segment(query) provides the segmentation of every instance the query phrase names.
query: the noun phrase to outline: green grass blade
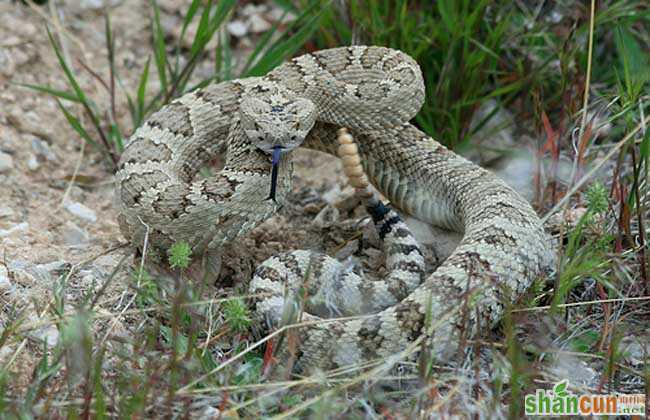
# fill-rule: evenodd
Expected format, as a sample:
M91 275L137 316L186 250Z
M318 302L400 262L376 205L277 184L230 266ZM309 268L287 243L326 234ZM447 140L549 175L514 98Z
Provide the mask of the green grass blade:
M201 3L201 0L193 0L183 20L183 24L179 40L179 44L183 40L184 36L189 25L192 21Z
M28 88L37 91L51 95L58 98L73 102L79 103L81 102L77 96L73 92L59 90L46 86L35 85L26 83L16 83L16 85Z
M48 37L56 55L60 65L64 72L68 81L68 82L75 92L78 99L82 102L86 102L86 97L83 91L77 82L75 77L66 62L58 45L54 39L48 27L47 30Z
M203 49L202 44L203 40L209 37L208 33L209 29L210 17L210 13L212 9L213 2L210 0L204 9L201 15L195 36L190 49L192 55L195 55Z
M278 19L268 31L266 31L258 41L254 50L250 53L242 71L242 74L247 74L247 73L251 66L256 60L261 52L265 49L271 40L272 36L277 33L276 32L282 19L285 17L287 12L282 15L282 18Z
M145 102L146 88L148 80L149 74L150 56L146 62L138 84L137 93L137 105L136 109L137 113L137 120L133 121L135 127L139 127L145 115Z
M219 41L215 53L215 78L220 81L225 80L230 80L232 77L232 52L229 44L230 40L228 33L225 31L219 35Z
M174 82L172 87L165 97L164 104L178 93L184 93L185 89L198 60L205 51L206 46L230 13L236 4L236 0L223 0L217 4L216 9L213 15L209 20L207 26L202 22L203 26L197 33L192 46L192 52L189 61ZM202 21L206 18L213 7L209 7L206 12L202 15Z
M253 67L246 72L243 76L262 76L290 57L303 46L306 41L313 35L317 28L321 15L320 11L310 18L291 36L285 40L279 40L273 44Z
M156 67L158 72L159 80L161 85L161 89L166 92L168 91L168 84L167 73L168 59L164 40L165 38L164 33L160 21L160 11L156 0L151 0L152 7L154 12L153 23L153 44Z
M643 52L639 44L626 26L618 25L614 33L615 43L623 71L624 78L624 82L629 101L636 102L637 97L642 93L643 86L650 78L650 71L648 67L647 57Z
M123 151L124 147L123 137L121 131L118 126L114 123L113 122L110 126L109 137L110 138L112 143L116 145L116 147L117 151L121 153Z
M88 143L99 150L105 152L101 146L91 138L87 131L83 127L80 122L78 118L73 115L57 100L57 103L66 118L68 122L77 133Z

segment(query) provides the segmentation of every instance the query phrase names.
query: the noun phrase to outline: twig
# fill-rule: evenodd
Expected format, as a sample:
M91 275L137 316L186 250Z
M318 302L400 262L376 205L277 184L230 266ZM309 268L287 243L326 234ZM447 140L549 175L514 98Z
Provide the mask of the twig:
M81 164L83 160L85 149L86 142L81 142L80 150L76 164L72 175L67 185L63 195L61 201L56 209L60 209L65 203L70 193L71 189L75 182L77 176L79 172Z
M642 296L640 297L616 298L595 300L582 302L578 302L563 304L544 306L529 308L514 309L510 311L514 313L519 312L535 312L539 311L548 310L554 307L560 308L564 308L606 303L621 302L648 301L650 301L650 296Z

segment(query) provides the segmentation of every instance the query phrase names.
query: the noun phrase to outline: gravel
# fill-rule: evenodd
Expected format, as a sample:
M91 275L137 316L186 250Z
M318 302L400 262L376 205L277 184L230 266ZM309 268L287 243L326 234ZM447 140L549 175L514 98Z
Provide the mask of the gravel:
M95 212L93 210L78 202L71 202L66 205L66 210L67 210L76 217L84 221L93 223L97 221L97 217Z
M0 152L0 173L9 171L14 168L14 164L12 156L3 152Z

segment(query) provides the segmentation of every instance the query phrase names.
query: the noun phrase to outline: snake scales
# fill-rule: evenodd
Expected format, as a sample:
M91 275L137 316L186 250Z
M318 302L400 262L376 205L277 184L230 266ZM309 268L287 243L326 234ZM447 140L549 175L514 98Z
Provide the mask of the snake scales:
M329 49L297 57L262 77L226 81L183 95L156 112L133 134L123 154L117 174L117 189L121 204L119 223L125 237L140 247L147 233L150 245L163 250L178 240L191 244L194 255L215 252L278 211L291 189L291 149L301 146L336 154L336 129L347 126L357 142L361 161L368 178L399 210L428 223L464 234L458 247L431 276L424 278L421 254L408 229L390 209L369 209L384 241L388 278L371 280L327 257L297 251L271 258L258 267L250 290L272 294L256 303L258 313L271 327L280 324L286 301L299 303L298 294L307 291L302 320L366 314L357 318L312 323L298 330L300 340L294 366L298 369L339 367L394 355L421 337L429 339L433 355L445 359L458 351L459 336L475 336L480 325L494 325L502 315L503 305L519 297L537 276L551 266L553 258L548 239L535 212L526 201L497 177L443 147L408 122L419 111L424 99L423 79L417 62L402 52L386 48L360 46ZM225 157L222 170L207 179L196 176L199 169L218 156ZM276 156L278 173L276 200L268 200L272 154Z

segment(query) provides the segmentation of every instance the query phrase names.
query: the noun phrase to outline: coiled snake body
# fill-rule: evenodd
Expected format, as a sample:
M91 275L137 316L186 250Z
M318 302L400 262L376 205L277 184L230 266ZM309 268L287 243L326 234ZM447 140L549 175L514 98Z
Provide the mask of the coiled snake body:
M291 150L300 145L335 154L337 128L348 127L358 144L361 163L371 182L400 210L425 222L463 233L463 238L457 248L431 276L422 279L421 255L407 228L390 213L379 211L372 215L383 234L389 278L373 282L358 274L345 272L335 261L300 251L271 258L259 267L251 284L252 292L270 292L271 296L257 302L257 312L273 326L279 324L286 301L302 291L308 291L303 320L317 320L323 317L367 314L353 319L312 323L298 330L301 338L296 363L298 371L313 367L330 368L393 356L418 339L430 339L433 354L444 359L456 351L461 332L469 338L476 333L476 313L480 313L481 325L493 325L501 316L504 304L520 296L537 276L551 266L553 257L548 239L535 212L525 200L494 175L446 149L408 122L417 113L424 99L423 79L417 63L404 53L389 48L360 46L330 49L297 57L263 77L225 81L185 95L162 108L133 134L123 154L116 179L121 205L119 221L123 235L140 247L148 228L149 244L164 249L180 239L191 244L195 255L220 249L276 212L291 189ZM210 178L199 179L194 175L215 156L226 156L223 170ZM271 152L281 150L278 168L277 200L268 200L271 169Z

